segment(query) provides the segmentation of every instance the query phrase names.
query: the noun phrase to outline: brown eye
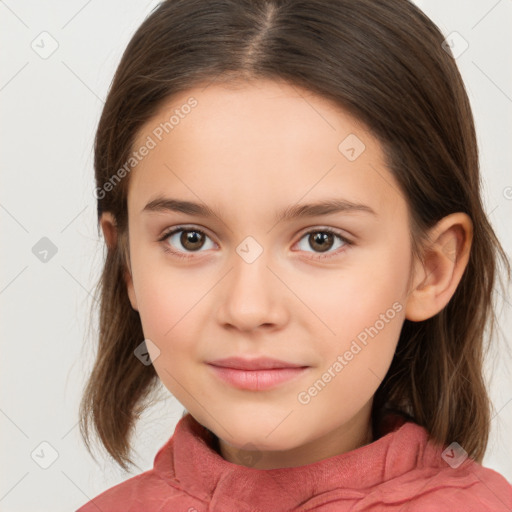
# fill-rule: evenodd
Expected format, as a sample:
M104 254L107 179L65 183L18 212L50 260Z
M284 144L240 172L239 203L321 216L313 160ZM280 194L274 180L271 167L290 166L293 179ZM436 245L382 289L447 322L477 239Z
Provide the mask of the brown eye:
M164 250L178 256L186 257L193 255L189 253L200 252L205 252L200 250L204 248L208 249L216 246L205 233L199 229L179 227L165 233L159 240L160 242L164 242ZM208 240L210 244L208 247Z
M315 232L309 234L308 241L311 247L320 252L324 252L328 250L332 247L334 240L334 234L327 232Z
M348 246L352 245L352 243L340 234L328 228L317 228L304 234L298 244L301 251L318 254L317 258L325 258L338 255L341 252ZM327 253L323 257L321 253ZM312 251L308 249L314 249Z
M195 251L201 248L204 244L205 238L204 234L198 231L194 230L182 230L182 233L180 237L180 242L184 248L191 251Z

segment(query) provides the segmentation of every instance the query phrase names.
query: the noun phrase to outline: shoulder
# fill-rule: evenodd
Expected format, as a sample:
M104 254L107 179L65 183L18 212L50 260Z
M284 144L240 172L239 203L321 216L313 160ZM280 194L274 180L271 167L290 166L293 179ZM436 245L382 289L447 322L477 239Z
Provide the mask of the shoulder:
M86 503L75 512L98 512L99 509L103 512L124 512L146 510L152 510L147 508L154 504L161 504L167 501L171 504L174 500L178 500L184 495L178 488L174 488L167 482L165 482L152 470L133 477L106 490Z
M185 454L189 442L184 436L183 417L176 427L178 434L178 439L175 432L171 437L158 451L154 459L153 468L130 478L106 490L83 505L76 512L144 512L171 510L175 511L182 510L187 511L196 507L201 509L204 502L205 496L201 489L192 489L197 496L191 496L181 483L179 475L176 474L174 444L179 439Z
M485 467L468 457L459 445L444 447L432 441L424 428L407 421L399 431L388 448L384 471L386 475L385 480L377 491L379 502L389 508L395 507L403 511L433 511L447 510L451 512L502 511L512 511L512 486L504 476L493 470Z
M398 492L408 503L404 510L411 510L432 511L447 510L451 512L464 511L512 511L512 486L503 475L474 461L463 451L463 460L455 465L450 458L461 455L449 447L445 448L429 441L428 435L425 431L418 445L416 453L412 454L416 459L406 472L389 482L395 489L402 489ZM422 427L414 426L416 430Z
M153 469L111 487L92 499L83 504L76 512L149 512L158 510L181 511L199 510L203 508L203 502L196 497L190 495L179 487L177 483L163 479Z
M512 511L512 485L501 475L492 469L484 467L473 461L468 461L464 468L444 468L437 470L423 471L423 475L416 483L415 496L410 499L409 506L403 510L437 511L442 510L471 512L490 511Z

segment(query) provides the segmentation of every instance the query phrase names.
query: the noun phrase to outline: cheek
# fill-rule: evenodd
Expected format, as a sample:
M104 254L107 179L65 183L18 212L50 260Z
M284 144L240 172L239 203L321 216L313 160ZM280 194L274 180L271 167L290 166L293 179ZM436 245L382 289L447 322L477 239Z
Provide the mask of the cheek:
M387 249L378 250L372 249L363 254L363 251L358 252L345 268L328 273L319 272L315 278L305 279L300 289L309 308L322 323L323 337L327 340L330 336L333 341L343 343L355 337L366 328L375 324L383 314L394 319L398 310L403 307L408 275L406 271L409 262L407 257L398 258L394 251ZM309 314L304 317L310 322L313 317Z
M310 401L311 409L307 409L310 413L315 409L315 416L330 412L333 423L347 421L372 397L385 376L393 359L404 318L404 308L401 302L399 293L393 293L393 282L391 278L387 287L376 286L370 280L367 284L374 291L360 300L354 295L337 292L337 306L329 311L330 317L326 316L336 336L325 335L316 345L320 363L318 369L303 389L302 400ZM301 404L306 403L298 398ZM362 278L358 283L365 282ZM354 283L354 290L358 287ZM333 404L340 405L333 408ZM358 277L353 275L354 280Z
M395 352L405 314L404 299L409 261L406 250L399 255L392 247L382 246L378 250L374 247L365 254L358 253L357 261L324 281L323 293L318 292L319 288L310 286L309 290L318 290L308 295L311 300L308 304L330 329L323 328L324 334L316 347L321 363L311 384L317 381L324 397L316 401L317 407L324 407L331 403L343 403L344 407L339 410L339 414L354 411L372 397L386 374Z
M158 356L154 358L150 351L154 367L161 381L177 399L187 401L183 386L187 387L197 376L194 371L202 360L197 340L202 339L208 315L205 309L210 301L208 296L220 278L209 271L204 271L198 267L194 269L174 268L166 261L164 256L156 258L150 254L145 256L149 259L145 260L141 250L138 267L134 260L134 282L140 316L145 338L151 340L158 348ZM149 258L153 258L151 264Z
M145 338L150 340L159 348L154 353L150 353L154 368L163 384L180 402L187 403L187 395L184 389L188 389L190 382L194 377L191 369L197 359L195 339L199 339L201 323L197 321L197 312L201 305L200 300L211 286L202 286L197 279L186 278L183 272L170 272L169 268L164 266L151 268L148 266L139 273L136 288L140 316Z
M194 310L211 287L211 280L194 271L174 268L166 261L166 255L162 255L159 251L145 255L142 250L134 262L134 284L138 307L145 335L149 338L153 337L163 342L178 337L175 335L183 331L194 315Z

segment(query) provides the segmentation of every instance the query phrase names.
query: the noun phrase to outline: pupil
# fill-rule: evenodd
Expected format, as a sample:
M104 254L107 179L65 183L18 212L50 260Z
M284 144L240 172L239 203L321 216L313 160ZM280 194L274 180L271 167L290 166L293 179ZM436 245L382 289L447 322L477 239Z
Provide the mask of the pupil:
M313 235L312 236L313 238L313 242L312 246L316 244L318 249L322 252L323 252L327 251L330 247L330 243L328 242L331 242L332 234L330 233L321 233L319 232Z
M181 243L190 250L194 250L200 248L198 247L189 247L190 244L194 245L201 241L201 236L198 232L192 231L184 231L182 234L181 239Z
M310 236L313 242L312 245L316 245L316 248L322 252L324 252L329 249L332 242L332 233L324 233L318 232ZM201 241L201 236L198 232L194 231L183 231L181 238L181 242L186 248L190 244L194 245ZM198 247L192 247L191 250L198 249Z

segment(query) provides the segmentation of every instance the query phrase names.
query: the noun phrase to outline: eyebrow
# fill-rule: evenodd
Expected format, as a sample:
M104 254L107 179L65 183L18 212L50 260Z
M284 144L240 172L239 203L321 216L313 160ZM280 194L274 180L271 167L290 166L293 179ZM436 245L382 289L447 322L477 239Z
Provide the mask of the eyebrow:
M352 202L347 200L334 198L335 199L328 199L308 204L296 204L285 208L276 213L274 220L276 223L301 218L313 217L338 213L365 212L377 216L376 212L369 206ZM220 215L207 205L188 201L171 198L167 198L159 196L146 204L140 213L149 212L177 212L200 217L214 217L221 218Z

